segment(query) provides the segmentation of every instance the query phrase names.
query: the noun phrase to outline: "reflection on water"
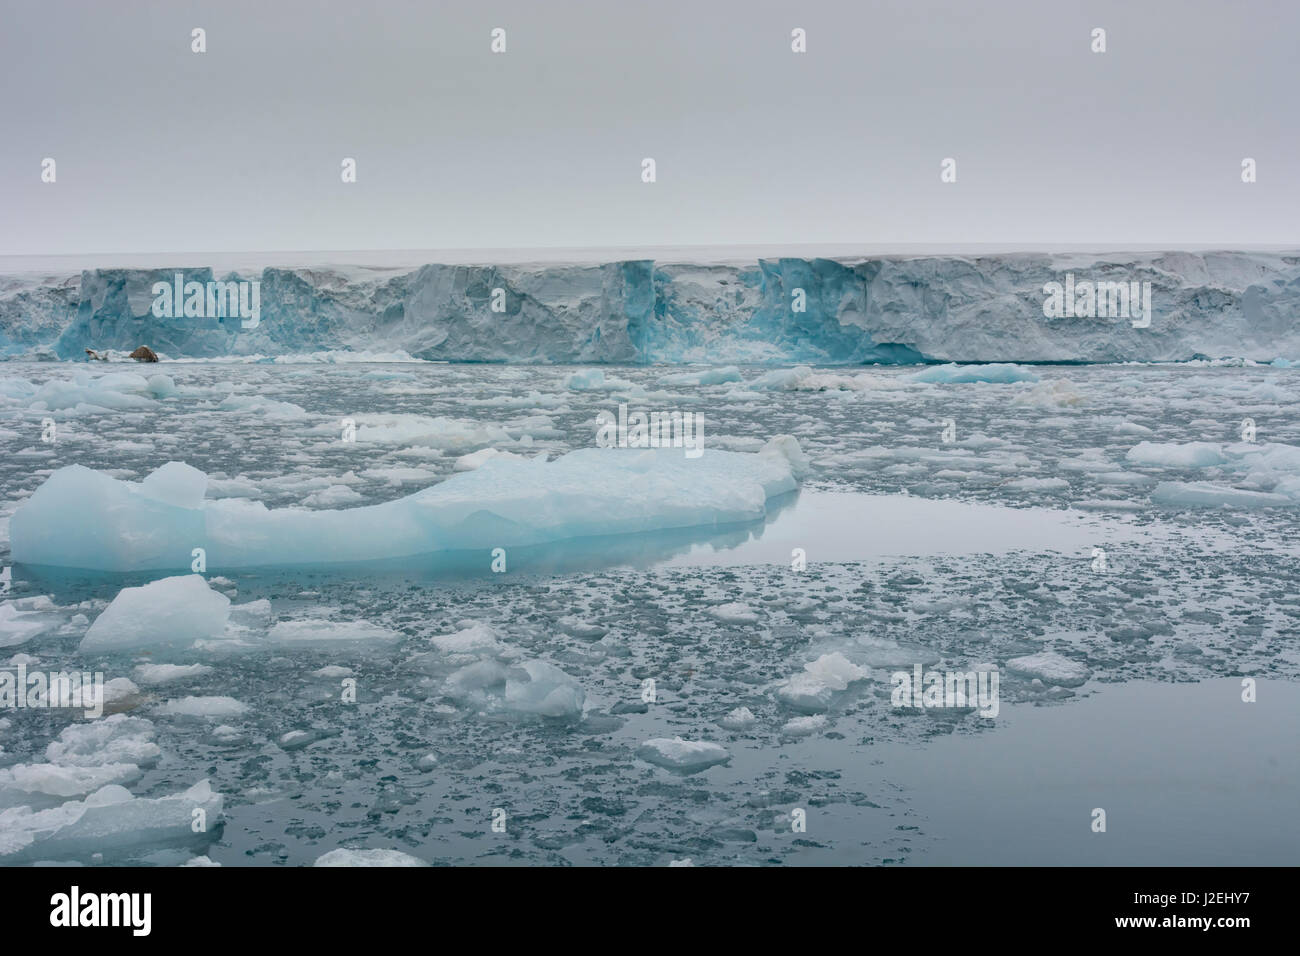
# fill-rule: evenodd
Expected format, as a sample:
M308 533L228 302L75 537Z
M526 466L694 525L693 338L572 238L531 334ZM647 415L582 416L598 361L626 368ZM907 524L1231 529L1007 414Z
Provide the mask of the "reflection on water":
M713 540L698 543L687 552L664 560L673 565L789 564L792 548L805 548L809 562L857 562L885 556L996 554L1014 550L1084 552L1098 542L1098 529L1107 523L1071 511L1042 508L1014 508L911 496L826 492L803 492L790 504L771 516L766 526L749 538L720 546Z
M692 527L645 533L579 538L507 550L504 575L493 571L494 554L487 550L455 550L369 562L238 569L237 577L289 578L302 571L357 578L427 581L473 578L509 580L512 575L547 576L603 570L611 567L789 565L794 548L804 548L809 562L859 562L885 556L997 554L1015 550L1084 553L1101 539L1101 530L1114 535L1118 522L1071 511L1041 508L1015 508L910 496L811 491L796 492L770 499L765 519L749 523ZM67 596L81 588L94 593L110 582L115 589L165 576L159 572L123 575L20 565L14 571L18 579L30 578ZM209 575L223 574L221 567L211 566Z
M1144 681L1106 685L1089 698L1058 707L1018 705L1003 709L992 732L935 739L922 749L891 744L878 748L874 756L888 764L893 779L908 788L937 842L912 862L945 865L1293 865L1300 856L1300 832L1289 822L1300 799L1300 755L1294 732L1300 721L1300 686L1283 681L1259 682L1257 702L1244 704L1240 679L1171 684ZM1092 832L1092 810L1106 810L1106 833Z

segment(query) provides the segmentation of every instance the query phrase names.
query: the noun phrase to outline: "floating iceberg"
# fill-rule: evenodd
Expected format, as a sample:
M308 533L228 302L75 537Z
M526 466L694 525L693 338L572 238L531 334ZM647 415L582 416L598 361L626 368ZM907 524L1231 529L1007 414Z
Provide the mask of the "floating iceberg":
M827 711L836 697L853 683L869 678L870 671L853 663L838 651L822 656L804 665L804 671L789 678L778 688L777 695L787 705L797 710L809 712Z
M1072 660L1054 652L1045 651L1034 654L1015 658L1007 661L1006 665L1009 670L1024 677L1040 680L1044 683L1064 687L1077 687L1085 683L1091 675L1089 668L1082 663Z
M514 718L544 717L570 719L582 715L586 693L577 681L555 666L541 660L527 660L508 666L487 656L452 672L441 687L445 696L465 706Z
M250 709L247 705L228 696L191 696L168 701L161 705L160 712L172 716L197 717L207 719L225 719L243 715Z
M155 763L162 752L154 741L154 725L147 719L117 714L98 721L70 725L61 732L58 738L47 746L46 759L52 764L73 767L97 767L114 764L131 764L147 767Z
M71 798L82 798L106 786L132 783L142 776L142 767L153 766L161 752L154 742L154 725L148 720L117 714L103 720L69 725L46 747L44 763L20 763L0 769L0 807L24 806L35 810L59 804Z
M719 721L720 725L727 729L735 731L745 731L756 725L757 719L749 708L742 706L732 710Z
M1027 369L1014 364L997 363L973 365L959 365L951 363L932 367L908 376L909 381L920 383L943 384L989 383L996 384L1009 384L1019 382L1039 382L1039 376Z
M566 388L575 391L594 391L621 392L639 395L644 393L645 389L641 386L630 381L611 376L607 377L601 369L585 369L571 374L565 381Z
M328 852L319 857L313 865L317 867L427 867L429 864L411 855L394 850L381 849L359 850L340 848Z
M266 640L272 644L298 647L355 649L356 645L373 643L386 644L395 643L401 639L401 634L388 628L362 621L347 621L339 622L315 619L300 619L277 622L267 633Z
M166 578L138 587L122 589L109 606L91 625L80 645L83 654L124 649L175 649L188 647L198 640L221 638L230 614L230 601L226 596L210 588L206 580L197 573Z
M180 794L154 799L133 797L123 786L107 785L81 800L42 810L21 806L0 811L0 863L7 865L46 859L83 858L96 852L108 856L142 846L167 843L206 844L212 839L208 832L222 813L223 796L212 791L206 779ZM197 835L191 827L198 817L194 811L201 811L209 826Z
M1144 441L1128 451L1126 458L1130 463L1138 465L1177 468L1198 468L1224 464L1228 460L1223 454L1220 445L1207 442L1173 443L1156 443Z
M0 648L14 646L24 643L34 637L58 626L58 619L39 610L31 610L37 606L31 598L0 603Z
M209 568L357 562L456 551L478 551L546 544L581 538L745 523L765 518L768 499L794 490L808 465L795 438L780 435L755 454L708 449L699 458L688 458L678 449L581 449L551 461L497 457L413 495L378 505L343 510L269 509L260 501L204 498L207 477L196 469L173 461L136 484L76 464L56 470L11 517L11 550L14 562L117 572L189 567L193 549L204 547ZM91 646L113 644L112 618L87 637ZM205 627L221 615L217 599L205 597Z
M1126 456L1130 463L1143 467L1156 467L1180 470L1210 469L1213 477L1226 477L1241 481L1247 487L1236 487L1217 481L1162 481L1152 490L1151 499L1154 503L1173 508L1227 507L1244 508L1300 507L1300 447L1279 443L1240 442L1222 445L1208 442L1172 443L1153 443L1144 441L1130 450Z
M508 671L505 689L505 707L512 712L547 717L573 717L581 715L586 695L577 682L555 666L540 660L524 661Z
M733 365L717 368L710 368L702 370L670 374L665 376L661 380L661 384L671 386L700 386L715 385L743 381L742 376L738 367Z
M645 741L638 749L638 756L648 762L681 773L692 774L728 760L730 755L722 746L709 742L684 740L679 736L674 738L657 738Z
M1172 508L1263 508L1300 506L1300 498L1278 494L1235 488L1211 482L1160 482L1151 493L1151 501Z
M136 667L136 676L139 681L148 685L160 685L198 677L208 674L214 669L209 666L201 664L184 665L169 664L143 664Z

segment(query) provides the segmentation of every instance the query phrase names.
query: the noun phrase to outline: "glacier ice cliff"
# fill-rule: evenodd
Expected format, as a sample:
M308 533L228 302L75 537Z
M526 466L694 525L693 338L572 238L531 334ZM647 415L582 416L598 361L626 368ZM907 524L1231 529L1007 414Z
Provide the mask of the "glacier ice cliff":
M81 359L86 348L128 351L143 343L168 357L272 356L331 350L402 351L424 360L545 363L778 363L845 364L932 361L1101 362L1241 357L1263 360L1300 357L1300 254L1227 251L1107 254L1019 254L902 256L855 259L787 258L708 264L629 260L586 265L425 265L412 269L349 267L279 268L217 274L209 267L183 268L185 281L260 280L261 320L256 328L242 328L239 319L157 318L151 312L153 283L171 282L177 269L105 269L0 275L0 356ZM1151 282L1154 314L1149 328L1136 328L1125 318L1046 318L1043 284L1061 281L1068 271L1084 282ZM493 290L502 289L504 311L493 311ZM791 308L796 289L803 289L804 312Z

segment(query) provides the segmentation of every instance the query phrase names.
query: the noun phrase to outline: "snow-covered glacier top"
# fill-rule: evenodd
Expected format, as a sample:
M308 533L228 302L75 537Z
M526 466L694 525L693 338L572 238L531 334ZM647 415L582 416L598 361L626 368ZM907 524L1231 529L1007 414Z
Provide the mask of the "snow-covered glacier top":
M782 257L697 263L635 259L589 263L428 264L416 266L273 266L219 270L199 262L188 268L98 268L75 272L52 266L0 276L0 355L82 359L86 348L126 352L145 344L167 357L280 356L323 351L401 353L427 360L546 363L644 363L727 362L841 364L940 361L1104 362L1241 357L1265 361L1300 356L1300 252L1185 252L927 255L829 258ZM259 283L260 319L253 328L235 319L155 315L155 283L172 283L179 271L185 283L240 280ZM1046 284L1149 283L1152 305L1149 326L1121 317L1045 314Z

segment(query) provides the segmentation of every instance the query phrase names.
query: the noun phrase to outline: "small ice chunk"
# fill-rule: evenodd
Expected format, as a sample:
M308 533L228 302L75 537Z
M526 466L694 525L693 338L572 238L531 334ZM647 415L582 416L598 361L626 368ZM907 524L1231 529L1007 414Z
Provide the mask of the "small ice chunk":
M642 760L681 773L695 773L729 760L729 755L725 748L715 743L700 741L689 741L677 736L671 739L657 738L646 741L639 746L637 754Z
M314 867L425 867L430 864L418 858L400 851L385 849L367 849L359 850L339 848L321 855L314 863Z
M725 623L742 624L749 624L756 623L759 619L759 615L749 606L743 603L733 602L711 608L707 613L712 617Z
M196 641L219 637L225 628L230 612L230 599L211 589L202 575L192 574L165 578L139 587L123 588L110 604L91 625L80 645L81 652L90 653L132 649L160 649L188 647Z
M431 643L444 653L482 653L494 651L499 648L495 632L491 627L480 622L476 622L471 625L453 633L431 637Z
M1133 422L1124 421L1116 425L1113 430L1115 434L1123 434L1143 436L1148 436L1155 433L1152 429Z
M1298 505L1300 501L1281 494L1239 489L1211 482L1159 482L1151 493L1151 499L1154 503L1173 508L1219 508L1224 507L1251 508L1288 507Z
M398 632L363 621L338 622L315 619L280 621L268 631L267 638L270 643L298 646L330 647L360 643L392 643L400 640L402 635Z
M729 730L740 731L746 730L752 727L757 723L757 719L749 708L742 706L732 710L719 721L720 725Z
M805 716L793 718L787 721L782 728L782 732L791 736L806 736L814 734L822 730L827 724L827 716L820 714Z
M735 382L741 382L743 378L738 367L733 365L696 371L676 373L664 376L661 380L661 384L669 386L714 385Z
M1043 683L1066 687L1076 687L1085 683L1092 674L1086 665L1050 651L1044 651L1035 654L1016 658L1007 661L1007 669L1026 677L1040 679Z
M1008 482L1006 487L1014 490L1051 493L1067 490L1070 486L1068 481L1059 477L1043 478L1030 476Z
M519 663L507 672L505 692L505 706L513 711L547 717L571 717L581 715L586 695L579 683L557 667L544 661L532 660Z
M79 799L109 784L125 785L139 779L143 773L137 765L126 763L111 763L92 767L62 766L52 763L20 764L0 769L0 806L24 805L34 807L53 805L75 798Z
M778 697L789 706L802 711L824 711L828 709L837 694L847 689L851 683L865 679L870 675L870 671L851 662L839 651L823 655L814 661L804 665L804 672L790 677L777 690Z
M153 723L147 719L123 714L116 714L95 722L71 724L63 729L56 740L47 745L45 755L48 762L62 766L96 767L114 764L132 764L149 767L156 762L162 751L154 742L155 731Z
M161 843L207 843L223 808L223 796L213 792L206 779L179 794L155 799L133 797L124 787L109 784L79 801L70 801L56 807L35 811L25 806L0 811L0 863L7 865L38 860L81 859L95 852L108 854ZM202 834L193 833L194 810L201 810L209 825Z
M40 634L52 629L58 624L58 620L51 616L39 613L23 612L17 602L7 601L0 605L0 647L9 647L21 644Z
M162 713L175 716L191 716L212 719L240 716L249 710L249 706L228 696L193 696L166 701L160 708Z
M214 668L201 664L182 665L170 664L143 664L136 667L135 672L137 680L148 685L159 685L202 676L211 672Z
M918 383L951 384L982 383L1005 384L1020 382L1038 382L1040 377L1028 369L1014 364L996 363L969 365L961 365L950 363L932 367L905 377L909 381Z
M109 680L103 686L103 706L122 709L122 705L138 699L140 695L140 688L128 678L122 677Z
M344 678L350 676L353 672L351 668L338 665L328 665L311 672L312 676L329 679Z
M1185 469L1206 467L1225 464L1228 460L1219 444L1205 442L1175 443L1156 443L1144 441L1128 451L1126 459L1133 464Z

